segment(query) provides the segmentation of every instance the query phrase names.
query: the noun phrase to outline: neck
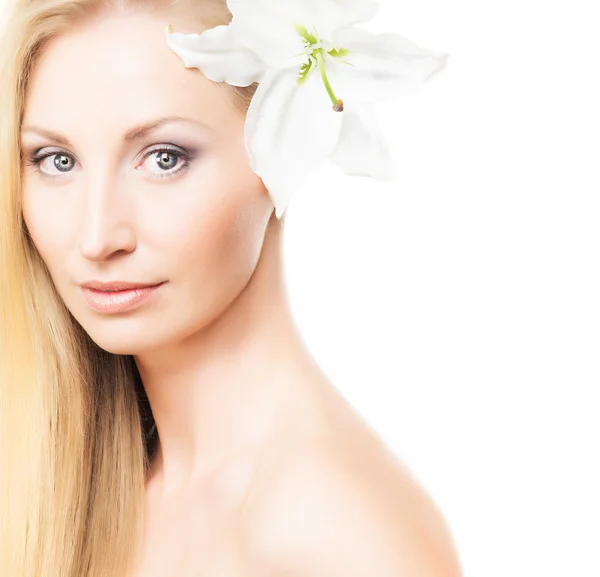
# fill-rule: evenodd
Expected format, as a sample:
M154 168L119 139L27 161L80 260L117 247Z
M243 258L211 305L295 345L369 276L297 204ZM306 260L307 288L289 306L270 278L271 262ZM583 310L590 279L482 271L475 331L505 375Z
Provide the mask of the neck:
M157 478L164 494L175 493L192 482L210 474L235 456L254 449L280 433L282 425L302 392L299 379L291 377L318 371L297 332L286 297L282 267L282 223L273 216L269 224L259 261L252 277L242 292L218 318L183 341L139 355L135 359L151 406L159 437L152 477Z

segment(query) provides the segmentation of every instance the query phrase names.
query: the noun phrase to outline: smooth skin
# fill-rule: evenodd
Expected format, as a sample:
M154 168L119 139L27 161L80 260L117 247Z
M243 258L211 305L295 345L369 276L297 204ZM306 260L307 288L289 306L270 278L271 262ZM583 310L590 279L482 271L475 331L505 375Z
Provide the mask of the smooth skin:
M453 544L443 519L430 498L373 431L348 404L316 364L294 324L286 294L282 262L282 228L262 180L252 172L243 139L244 115L232 108L224 91L195 69L186 69L164 41L164 26L170 22L178 32L195 32L185 21L172 15L129 14L109 17L56 38L42 51L29 86L22 132L23 158L49 154L38 166L24 166L23 213L26 225L68 309L99 346L113 353L135 356L161 438L147 484L145 528L133 577L195 576L226 577L374 577L459 577L460 571ZM165 284L138 310L109 315L96 312L85 303L79 284L95 279L107 282L119 280ZM134 128L172 115L190 120L166 122L151 131L126 134ZM162 146L175 147L175 153L153 152Z

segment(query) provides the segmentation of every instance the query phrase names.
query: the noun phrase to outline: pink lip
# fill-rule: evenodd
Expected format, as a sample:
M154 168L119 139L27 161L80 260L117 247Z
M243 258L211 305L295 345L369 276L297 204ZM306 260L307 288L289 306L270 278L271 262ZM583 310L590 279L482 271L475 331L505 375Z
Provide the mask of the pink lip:
M147 300L163 283L153 286L114 291L104 291L86 287L82 287L83 294L89 306L98 312L105 313L117 313L127 311L137 307Z

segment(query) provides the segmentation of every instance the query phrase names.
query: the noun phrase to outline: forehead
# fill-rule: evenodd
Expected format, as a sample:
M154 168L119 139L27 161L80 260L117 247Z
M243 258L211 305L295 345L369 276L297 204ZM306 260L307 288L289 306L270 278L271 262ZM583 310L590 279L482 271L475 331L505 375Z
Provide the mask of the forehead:
M77 129L83 120L86 126L93 124L99 129L112 125L130 125L136 121L168 115L186 115L204 122L210 121L214 124L225 122L232 113L225 100L225 94L217 85L208 80L195 68L185 68L182 61L167 45L164 32L166 25L171 22L176 27L176 20L146 15L118 15L76 28L50 41L39 56L29 82L25 104L25 124L37 124L64 132Z

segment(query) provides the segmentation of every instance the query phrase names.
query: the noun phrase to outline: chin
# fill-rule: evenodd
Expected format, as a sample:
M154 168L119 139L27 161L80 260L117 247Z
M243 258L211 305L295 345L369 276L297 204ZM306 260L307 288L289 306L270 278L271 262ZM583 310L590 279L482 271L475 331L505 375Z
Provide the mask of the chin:
M139 342L144 340L142 336L138 338L126 338L122 336L113 334L109 335L95 336L94 333L88 332L89 336L96 344L100 348L109 353L117 355L137 355L141 353L145 350L152 347L152 343Z
M120 318L113 316L99 317L91 320L87 314L85 318L77 318L78 322L94 343L99 347L109 353L117 355L136 355L148 350L158 347L163 343L154 326L149 327L147 320L140 317Z

